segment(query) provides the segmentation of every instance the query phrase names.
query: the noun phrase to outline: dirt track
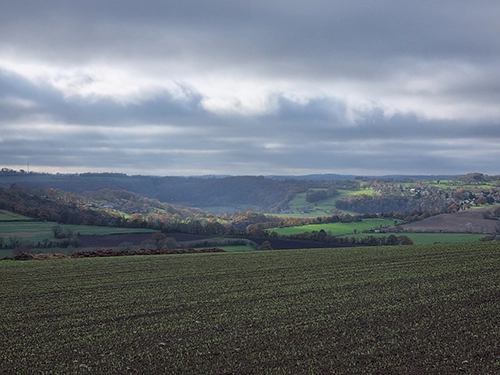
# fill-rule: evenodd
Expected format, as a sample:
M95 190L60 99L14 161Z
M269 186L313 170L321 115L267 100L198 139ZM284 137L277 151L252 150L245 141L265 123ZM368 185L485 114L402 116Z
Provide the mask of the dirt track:
M491 208L480 208L476 209L471 209L451 214L443 214L431 217L417 222L401 225L406 231L421 232L443 232L466 233L476 233L493 234L500 225L500 222L496 220L488 220L483 218L483 213L486 211L491 210Z

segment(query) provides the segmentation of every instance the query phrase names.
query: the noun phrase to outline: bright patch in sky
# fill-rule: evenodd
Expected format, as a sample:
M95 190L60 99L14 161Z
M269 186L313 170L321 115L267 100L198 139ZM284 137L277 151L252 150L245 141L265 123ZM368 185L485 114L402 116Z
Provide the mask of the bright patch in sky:
M497 175L498 167L491 161L499 156L500 132L500 47L498 43L500 3L483 0L473 2L457 0L406 2L395 1L255 1L249 2L188 0L181 2L133 1L39 2L20 0L0 4L0 167L24 168L29 161L32 170L53 172L110 171L147 174L281 174L340 173L373 175L390 174L455 174L475 171Z

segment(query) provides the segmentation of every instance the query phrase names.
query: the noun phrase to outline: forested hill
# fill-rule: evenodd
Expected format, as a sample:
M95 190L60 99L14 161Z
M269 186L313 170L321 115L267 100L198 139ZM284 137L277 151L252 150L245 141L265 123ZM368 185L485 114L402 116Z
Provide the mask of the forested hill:
M297 209L301 213L312 213L314 217L335 214L339 211L363 214L390 212L396 217L421 217L446 212L452 212L478 205L500 203L500 176L489 176L478 173L472 173L449 180L419 181L410 179L402 181L357 178L353 180L311 180L277 179L259 176L190 177L129 176L117 173L89 173L65 175L29 173L0 169L0 184L18 196L3 199L3 206L21 201L24 207L38 207L38 201L30 201L30 197L39 193L26 192L22 189L42 190L42 198L51 198L54 191L62 195L62 199L49 199L49 201L82 204L78 208L90 211L94 208L104 208L108 215L113 209L127 215L135 214L150 215L159 210L161 215L175 215L181 218L197 215L205 216L209 212L213 214L230 214L250 211L272 213L288 212ZM334 206L331 199L326 206L316 211L315 207L335 196ZM194 206L204 211L195 212ZM71 193L80 196L71 198ZM17 207L14 212L22 213ZM68 205L67 212L73 210Z
M117 173L89 173L65 175L57 174L46 174L18 173L11 171L0 173L0 186L10 186L13 182L33 189L46 188L54 188L80 194L90 191L97 191L102 189L123 190L132 192L161 201L184 206L195 207L227 206L242 209L250 208L257 211L276 212L285 207L292 196L299 192L303 192L312 187L330 187L356 189L360 186L358 181L316 181L282 180L267 178L260 176L240 176L203 178L199 177L175 177L129 176Z
M0 187L0 208L35 219L72 224L77 224L111 226L137 226L144 221L154 221L160 218L166 220L173 217L179 220L197 216L207 216L208 213L196 208L190 208L169 204L141 196L135 193L121 190L114 190L104 189L87 193L81 195L52 188L32 189L15 183L7 187Z

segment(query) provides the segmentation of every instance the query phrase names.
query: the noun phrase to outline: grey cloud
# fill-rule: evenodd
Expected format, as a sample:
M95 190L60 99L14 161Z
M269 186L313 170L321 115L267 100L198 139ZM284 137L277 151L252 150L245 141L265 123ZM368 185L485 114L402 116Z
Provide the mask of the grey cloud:
M201 95L195 92L190 87L182 87L182 91L186 94L184 99L175 99L167 92L160 93L138 104L132 103L122 103L106 98L95 98L67 97L61 92L47 84L38 85L16 74L0 70L0 100L0 108L5 116L2 120L17 121L24 121L28 118L35 116L47 116L55 122L61 122L69 124L105 125L107 126L132 124L137 122L158 123L173 121L182 122L183 118L206 115L200 105ZM17 100L32 103L28 108L21 106L16 107L11 104L12 100Z
M498 71L500 50L498 43L500 2L455 0L406 2L392 0L310 1L253 1L249 2L189 0L179 2L154 0L140 1L34 1L20 0L0 3L0 151L5 165L20 165L31 159L45 166L90 168L109 165L109 169L164 171L168 173L229 173L278 174L282 171L309 170L313 173L363 171L367 173L462 173L474 170L498 174L492 161L500 156L496 146L500 144L499 77ZM120 101L113 97L68 95L42 79L36 81L2 68L2 61L41 63L64 72L93 63L130 69L130 73L159 78L155 91L137 95L132 101ZM213 112L204 105L209 98L197 85L197 78L227 76L237 88L239 79L269 83L262 95L274 108L252 114ZM406 100L416 107L418 100L443 107L477 111L466 118L455 116L435 118L395 105L387 110L388 97ZM356 110L347 98L363 96L370 108ZM178 98L161 85L174 81L185 96ZM40 129L41 124L64 126L64 131ZM79 79L92 84L93 76L82 73Z
M227 0L215 3L204 1L167 2L97 1L75 2L35 2L17 1L5 6L5 16L0 31L16 44L23 45L55 59L90 59L108 55L113 58L170 60L186 57L201 58L209 65L235 63L246 69L271 69L275 72L306 74L304 63L317 67L309 70L310 75L320 69L323 75L340 70L342 74L358 74L370 68L375 71L393 66L394 57L406 56L428 59L450 59L498 54L496 36L500 28L496 19L500 6L488 1L478 1L473 4L467 1L422 1L418 2L382 1L307 1L236 2Z
M421 119L417 115L397 113L390 116L385 116L383 108L377 107L367 111L359 112L355 122L348 119L345 102L323 99L313 100L306 104L292 103L288 99L281 98L278 112L263 119L263 123L272 123L277 130L275 136L289 137L296 140L312 139L341 141L375 139L387 141L413 139L421 140L430 139L434 140L439 139L448 141L455 139L500 139L500 126L496 123L480 121L434 120Z
M377 107L359 114L355 123L348 119L345 103L325 98L314 99L304 103L299 103L275 94L276 110L273 114L250 117L241 115L209 115L199 107L201 97L195 93L185 101L178 101L162 96L125 106L106 99L87 101L83 99L66 99L53 88L33 85L20 78L2 74L0 78L1 97L14 97L35 102L41 112L67 124L78 123L83 125L62 133L31 130L27 135L13 126L2 135L8 138L0 143L4 163L18 165L35 159L39 164L96 167L104 162L116 168L173 168L216 172L217 165L236 172L243 163L255 173L275 173L292 168L318 171L339 170L346 172L350 169L386 173L403 170L407 173L423 173L426 169L442 173L429 166L434 166L458 173L467 167L493 168L484 162L489 157L478 158L473 149L463 149L464 141L475 143L500 141L500 129L496 124L430 120L425 121L414 115L397 114L386 118L382 109ZM158 130L164 125L172 126L173 132L149 133L145 130L154 123ZM484 156L498 154L494 148L483 147ZM187 135L182 132L187 127L195 127L196 131ZM117 125L128 123L127 131ZM20 113L19 122L27 120ZM7 128L7 120L0 123Z

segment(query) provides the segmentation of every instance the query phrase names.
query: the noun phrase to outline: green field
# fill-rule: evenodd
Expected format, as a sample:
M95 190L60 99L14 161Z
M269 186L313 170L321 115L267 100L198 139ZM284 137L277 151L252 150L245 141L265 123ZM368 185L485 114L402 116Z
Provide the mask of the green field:
M138 228L120 228L97 226L71 225L65 224L58 224L54 222L32 221L30 222L0 222L0 236L7 238L11 236L15 236L35 242L42 241L46 238L51 239L53 238L52 229L54 226L59 225L65 230L71 229L75 234L79 233L82 235L101 235L127 233L144 233L155 232L155 230Z
M249 245L242 245L240 246L219 246L227 252L232 252L249 251L253 251L257 250L253 247ZM200 248L198 249L203 249L201 248Z
M365 219L360 222L346 223L340 223L318 224L279 228L270 228L269 231L274 231L281 235L286 235L286 236L308 232L324 230L328 233L335 236L345 236L358 238L362 238L368 236L388 236L391 234L400 235L404 235L412 239L415 244L453 243L472 242L477 242L481 238L485 236L484 234L456 233L375 233L371 232L367 233L361 233L368 230L391 226L395 223L393 219L379 219ZM354 233L355 229L357 233Z
M498 186L498 181L496 180L491 181L475 182L460 180L455 180L451 179L447 180L443 179L444 180L439 180L439 185L436 180L421 181L422 185L433 186L437 186L448 189L455 189L459 188L470 189L484 189L486 190Z
M337 200L349 195L358 195L360 194L373 195L373 189L363 189L359 190L339 190L339 194L335 198L324 199L314 203L307 202L306 197L306 193L301 193L295 194L288 204L289 207L294 213L279 214L278 216L282 216L289 217L289 216L306 218L310 217L327 216L331 216L333 210L336 210L335 203ZM353 212L343 211L345 213L353 214Z
M0 222L7 221L27 221L32 220L32 219L22 215L9 211L1 209L0 210Z
M252 252L207 254L0 262L2 285L0 289L1 330L0 343L0 366L3 374L389 374L498 374L500 370L500 244L493 242L473 244Z
M395 225L393 219L387 219L377 218L375 219L365 219L359 222L345 223L337 223L315 224L299 226L278 228L270 228L269 231L274 231L281 235L287 235L300 234L300 233L324 230L331 235L339 236L351 234L354 234L354 231L361 232L364 230L368 230Z

